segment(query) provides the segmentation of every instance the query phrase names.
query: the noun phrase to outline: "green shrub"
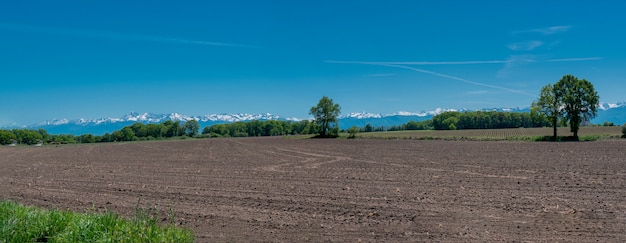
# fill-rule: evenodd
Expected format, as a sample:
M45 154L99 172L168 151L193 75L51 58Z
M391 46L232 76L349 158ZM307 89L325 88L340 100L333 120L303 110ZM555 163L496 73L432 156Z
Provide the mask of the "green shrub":
M355 126L352 126L352 127L348 129L349 136L348 137L349 139L353 139L355 138L357 133L359 132L359 128Z
M622 138L626 138L626 122L622 127Z
M190 230L176 227L172 224L163 226L157 224L159 220L156 211L138 211L133 219L127 221L112 213L88 213L82 214L58 210L47 210L23 205L8 201L0 201L0 242L193 242L194 238L193 234Z

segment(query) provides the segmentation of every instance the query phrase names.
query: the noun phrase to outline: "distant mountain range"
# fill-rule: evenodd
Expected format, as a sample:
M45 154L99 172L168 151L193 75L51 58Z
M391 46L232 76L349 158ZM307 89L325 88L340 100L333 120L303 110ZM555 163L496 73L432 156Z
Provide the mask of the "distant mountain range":
M51 134L71 134L75 135L88 134L101 135L105 133L110 133L137 122L148 123L160 123L168 120L177 121L197 120L202 128L211 125L237 122L241 121L264 120L284 120L299 121L303 119L295 118L285 118L268 113L264 114L214 114L198 116L189 116L176 113L164 114L142 113L132 112L119 118L83 119L77 119L73 120L65 119L55 119L28 126L25 128L34 129L44 128ZM364 127L367 123L375 127L383 126L387 127L404 124L410 121L421 121L430 119L435 115L439 114L446 111L467 111L467 109L445 109L439 108L432 111L421 112L417 113L405 112L401 112L390 114L380 114L361 112L356 112L347 114L340 116L339 122L340 128L348 128L352 126ZM606 121L619 125L626 123L626 102L618 103L601 103L598 110L598 116L591 121L595 124L600 124ZM486 108L480 110L487 111L529 112L530 108Z

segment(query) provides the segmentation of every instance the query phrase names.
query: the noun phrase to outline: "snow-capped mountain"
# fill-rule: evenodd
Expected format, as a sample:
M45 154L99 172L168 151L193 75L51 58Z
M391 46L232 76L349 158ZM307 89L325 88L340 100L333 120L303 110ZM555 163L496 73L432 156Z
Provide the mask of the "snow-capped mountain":
M360 119L379 118L383 118L397 116L409 116L422 117L433 116L448 111L458 111L455 109L448 109L438 108L432 111L412 112L402 111L394 113L388 114L373 113L361 112L355 112L340 116L339 119L350 118Z
M70 134L74 135L89 134L101 135L105 133L110 133L137 122L146 123L161 123L169 120L176 121L185 122L189 120L197 120L202 127L209 126L214 124L256 120L290 120L297 121L300 119L294 118L284 118L269 113L261 114L248 114L244 113L232 114L214 114L198 116L191 116L177 113L161 114L132 112L119 118L79 119L69 120L71 119L54 119L38 123L27 127L31 129L37 129L41 128L45 129L51 134Z
M619 108L624 107L626 106L626 102L611 103L607 103L601 102L598 107L599 110L607 110Z
M78 125L97 125L105 123L135 122L154 123L160 123L168 120L175 121L180 121L184 122L190 120L196 120L200 122L222 121L227 122L232 122L256 120L278 120L283 118L268 113L264 114L247 114L243 113L237 114L215 114L199 116L189 116L176 113L164 114L142 113L132 112L119 118L84 119L83 118L74 120L64 119L54 119L36 124L35 126L65 125L69 124Z
M284 118L270 113L260 114L232 113L234 114L214 114L195 116L191 116L177 113L161 114L132 112L119 118L81 119L53 119L29 126L26 128L37 129L42 128L47 130L50 134L70 134L77 135L90 133L97 135L113 132L136 122L149 123L161 123L169 120L184 122L190 120L197 120L202 127L223 123L230 123L243 121L262 120L279 120L300 121L305 119L299 118ZM412 112L402 111L389 114L382 114L362 112L356 112L350 113L340 116L339 121L340 128L347 128L353 126L362 127L369 124L375 127L386 127L403 124L412 121L420 121L427 120L438 114L448 111L470 111L467 109L450 109L438 108L432 111ZM595 124L601 124L607 121L619 125L626 123L626 102L620 102L618 103L601 103L598 107L598 116L591 121ZM531 109L527 108L487 108L479 110L486 111L527 112Z
M626 102L620 102L618 103L601 103L598 107L598 112L597 117L590 121L595 124L601 124L605 122L612 122L616 125L622 125L626 123Z

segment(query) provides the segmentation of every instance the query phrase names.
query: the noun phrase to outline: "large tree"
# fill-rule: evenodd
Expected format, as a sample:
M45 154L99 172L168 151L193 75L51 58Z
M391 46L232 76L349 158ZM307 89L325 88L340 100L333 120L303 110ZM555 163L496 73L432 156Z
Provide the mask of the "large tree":
M200 128L200 126L197 120L193 119L192 120L188 120L184 125L186 135L190 137L194 137L198 135L198 132Z
M599 104L599 96L591 83L585 79L579 79L572 75L569 74L562 77L554 86L556 95L562 103L565 118L569 120L570 129L574 136L574 139L578 139L578 132L581 122L591 120L597 116L597 108Z
M313 115L316 123L318 126L318 131L319 137L334 137L338 136L338 121L337 119L341 111L339 104L335 104L332 99L325 96L320 99L320 100L317 106L313 106L310 110L309 114Z
M540 96L538 100L533 102L531 106L531 112L535 112L540 113L541 117L545 117L549 119L553 127L553 139L556 140L557 138L557 125L558 121L562 116L563 114L561 110L561 103L558 98L553 85L552 84L548 84L541 89Z
M574 139L578 140L578 131L582 122L592 120L597 114L597 107L599 103L599 97L592 84L588 81L584 79L579 79L572 75L568 74L563 76L558 82L553 85L548 84L542 88L538 101L533 102L532 106L535 110L549 118L554 128L554 139L556 139L556 126L559 118L564 118L569 121L570 129L573 134Z

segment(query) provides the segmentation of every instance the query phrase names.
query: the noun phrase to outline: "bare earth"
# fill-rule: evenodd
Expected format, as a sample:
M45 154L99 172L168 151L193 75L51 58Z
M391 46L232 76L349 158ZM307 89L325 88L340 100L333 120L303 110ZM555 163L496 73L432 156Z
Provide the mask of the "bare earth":
M30 147L0 147L0 197L32 205L81 211L108 210L130 217L138 206L156 206L165 222L169 208L174 210L176 224L192 228L198 242L267 241L295 242L306 241L498 241L620 241L626 238L626 141L606 141L573 143L382 140L328 140L265 138L245 138L241 139L210 139L200 140Z

